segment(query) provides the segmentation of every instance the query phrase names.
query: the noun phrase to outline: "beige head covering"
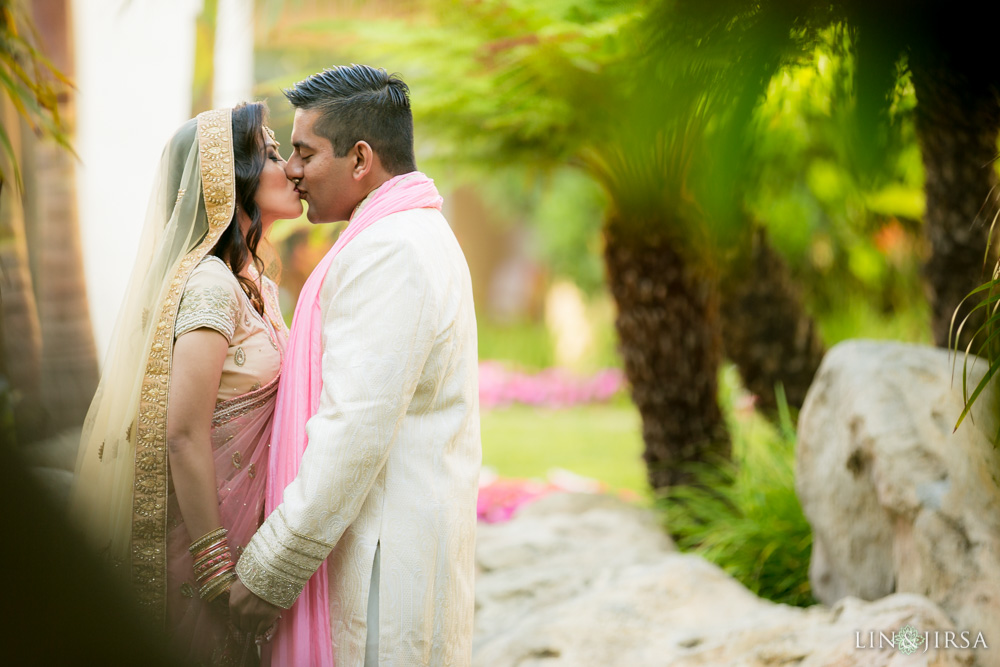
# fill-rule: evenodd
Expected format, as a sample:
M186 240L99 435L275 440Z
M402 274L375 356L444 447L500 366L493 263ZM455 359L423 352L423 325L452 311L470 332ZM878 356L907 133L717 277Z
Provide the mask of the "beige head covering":
M231 109L206 111L183 125L170 140L161 159L133 272L116 325L99 387L86 418L77 462L71 509L106 560L129 577L141 603L159 622L165 618L167 470L166 422L175 322L180 298L192 270L213 247L232 220L235 208L235 182Z

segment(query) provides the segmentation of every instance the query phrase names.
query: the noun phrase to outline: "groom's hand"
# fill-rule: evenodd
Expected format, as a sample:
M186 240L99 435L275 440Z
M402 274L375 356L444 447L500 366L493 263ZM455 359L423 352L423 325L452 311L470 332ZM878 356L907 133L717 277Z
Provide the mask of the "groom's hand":
M282 609L262 599L247 589L238 578L232 585L230 591L230 613L234 625L243 632L252 634L256 636L262 635L272 626L279 616Z

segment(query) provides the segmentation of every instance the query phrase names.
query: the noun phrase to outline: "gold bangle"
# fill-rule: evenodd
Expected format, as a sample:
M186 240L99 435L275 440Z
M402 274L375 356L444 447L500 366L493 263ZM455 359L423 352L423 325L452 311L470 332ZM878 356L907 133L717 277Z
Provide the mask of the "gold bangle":
M217 542L212 543L212 545L205 549L202 549L194 559L195 564L202 563L209 561L223 553L229 550L229 540L223 537L222 539Z
M207 602L213 601L223 593L229 589L236 578L236 574L233 570L229 570L224 573L215 577L207 584L200 589L199 596Z
M231 580L226 577L220 577L203 586L199 590L199 596L205 600L210 600L215 598L219 592L221 590L231 584Z
M214 575L228 566L234 566L234 562L230 558L213 565L211 569L196 576L196 582L200 584L209 581L212 577Z
M221 564L208 575L200 579L198 583L202 585L203 589L207 587L219 578L224 576L229 571L235 569L235 565L231 560Z
M213 530L193 542L189 547L189 552L193 555L198 553L218 539L226 537L228 531L224 527L220 527Z
M215 569L218 565L232 560L231 554L228 550L221 553L209 561L197 564L192 568L197 577L202 577L205 573Z
M228 541L224 538L213 545L202 551L198 557L194 560L194 566L197 567L198 565L214 558L228 550Z

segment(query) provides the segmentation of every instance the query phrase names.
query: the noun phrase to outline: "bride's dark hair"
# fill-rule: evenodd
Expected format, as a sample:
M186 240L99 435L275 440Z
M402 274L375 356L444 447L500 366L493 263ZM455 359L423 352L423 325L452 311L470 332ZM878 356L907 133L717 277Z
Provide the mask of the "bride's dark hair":
M254 199L266 161L266 154L263 133L268 110L264 102L238 104L232 112L234 165L235 175L236 209L228 227L222 234L212 253L227 263L258 313L263 314L264 308L259 284L240 274L249 262L253 263L259 275L264 274L264 264L257 252L263 233L260 211ZM240 209L249 217L250 225L244 238L238 219Z

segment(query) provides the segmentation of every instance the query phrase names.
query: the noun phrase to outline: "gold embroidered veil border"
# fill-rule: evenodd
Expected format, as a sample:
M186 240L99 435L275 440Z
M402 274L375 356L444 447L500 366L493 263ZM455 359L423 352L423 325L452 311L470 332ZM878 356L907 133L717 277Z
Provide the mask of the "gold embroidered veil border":
M106 359L101 381L84 425L70 510L108 562L128 576L141 604L158 623L165 620L166 604L167 462L166 439L167 399L170 385L174 327L180 298L192 271L215 244L232 219L235 208L235 190L231 108L204 112L181 127L166 147L157 176L134 269Z

